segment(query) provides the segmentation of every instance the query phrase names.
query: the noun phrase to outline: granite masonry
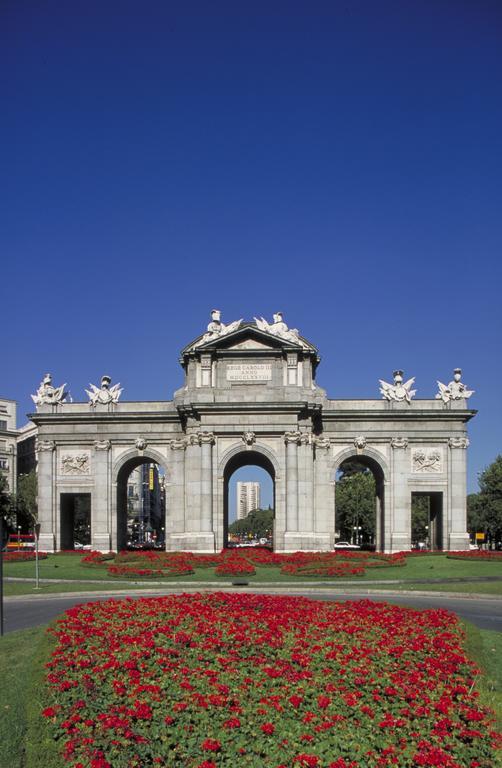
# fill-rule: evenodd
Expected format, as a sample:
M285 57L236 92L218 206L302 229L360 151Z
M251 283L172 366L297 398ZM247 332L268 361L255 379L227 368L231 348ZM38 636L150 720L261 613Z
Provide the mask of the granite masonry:
M215 552L226 544L229 478L236 469L251 464L265 468L274 480L275 506L274 548L279 552L301 550L330 550L334 547L336 526L335 475L343 461L355 456L373 472L376 480L377 548L390 552L411 548L411 493L430 495L434 543L438 548L458 550L468 548L466 528L466 423L476 413L466 405L472 392L461 385L459 369L450 385L441 385L438 398L426 400L414 399L413 378L403 383L403 371L395 371L393 384L381 381L382 400L334 400L315 383L319 352L277 313L271 324L262 318L223 324L218 310L214 310L207 331L182 351L180 361L185 373L185 383L170 402L121 402L119 384L111 386L111 376L103 376L100 389L92 384L88 402L67 402L63 385L54 389L48 374L34 397L38 411L29 417L38 428L38 452L40 548L49 551L72 547L71 518L72 498L81 493L91 497L91 548L98 550L120 549L126 545L127 479L131 471L144 462L156 462L166 471L166 549Z

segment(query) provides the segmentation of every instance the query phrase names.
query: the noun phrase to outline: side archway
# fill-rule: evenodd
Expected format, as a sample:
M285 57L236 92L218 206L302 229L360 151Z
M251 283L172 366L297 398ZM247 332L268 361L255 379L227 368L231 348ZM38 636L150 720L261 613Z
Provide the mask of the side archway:
M337 473L350 464L358 465L363 470L369 470L374 479L375 495L375 501L374 533L370 536L364 536L362 530L363 526L359 524L358 511L356 510L357 517L352 521L350 526L353 531L353 543L373 544L377 551L384 551L390 540L390 531L386 530L385 519L385 508L386 500L385 495L386 481L389 476L389 469L385 458L379 453L369 448L361 452L351 448L344 451L337 456L332 471L332 480L335 485L335 529L339 529L337 514Z
M140 453L136 450L132 450L123 455L115 462L112 472L114 487L117 491L114 495L115 508L113 516L116 523L116 546L118 551L126 548L131 540L130 532L128 528L128 513L133 503L138 502L138 516L136 536L139 546L152 539L154 534L158 542L165 536L165 499L158 469L162 470L161 475L167 479L168 475L165 457L154 449L149 449ZM138 474L137 483L139 490L132 497L127 494L131 488L130 477L137 469L151 467L148 478L144 477L144 470ZM149 500L148 510L144 509L145 499ZM148 483L148 494L144 487ZM158 468L155 474L153 467Z

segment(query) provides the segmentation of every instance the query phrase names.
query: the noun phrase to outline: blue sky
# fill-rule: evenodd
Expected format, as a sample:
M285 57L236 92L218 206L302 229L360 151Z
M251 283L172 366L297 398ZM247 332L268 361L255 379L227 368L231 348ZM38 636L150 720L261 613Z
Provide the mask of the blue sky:
M502 451L501 260L502 6L498 0L409 2L190 2L4 1L0 13L0 69L5 109L0 128L3 179L0 230L3 338L0 394L19 400L20 424L31 407L30 396L47 370L57 382L67 381L76 400L84 397L83 388L106 372L124 385L124 399L169 399L182 382L178 351L205 328L211 308L220 307L225 321L284 311L286 321L318 346L323 357L317 379L331 397L379 398L378 383L397 367L416 377L417 397L433 397L437 379L449 381L453 367L462 366L465 380L476 392L470 404L480 412L470 425L469 487L476 490L476 475Z

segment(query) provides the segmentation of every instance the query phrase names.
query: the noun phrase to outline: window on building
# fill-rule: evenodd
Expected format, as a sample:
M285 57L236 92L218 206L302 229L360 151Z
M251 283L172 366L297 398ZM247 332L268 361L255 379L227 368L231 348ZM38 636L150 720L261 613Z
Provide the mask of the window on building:
M0 459L0 469L3 470L8 470L9 466L8 461L7 459Z
M5 420L0 420L0 430L7 430L7 421Z

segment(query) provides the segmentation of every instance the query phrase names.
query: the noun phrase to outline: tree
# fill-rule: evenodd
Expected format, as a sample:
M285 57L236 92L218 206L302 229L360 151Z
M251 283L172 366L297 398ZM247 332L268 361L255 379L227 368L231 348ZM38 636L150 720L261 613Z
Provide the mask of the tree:
M240 536L248 536L250 535L254 538L267 538L271 535L273 528L274 510L269 508L268 510L259 509L251 511L245 518L235 521L229 525L228 529L229 533Z
M336 485L336 523L342 539L350 540L353 536L355 528L361 527L361 531L357 530L359 540L373 543L375 535L375 481L371 471L365 470L343 475Z
M4 525L4 530L8 530L13 528L13 508L12 495L10 494L6 477L0 472L0 515L2 516Z
M429 496L419 496L413 493L412 497L411 510L412 540L413 542L424 541L428 536L428 528L430 524L430 500Z
M37 519L38 514L37 497L37 475L35 469L27 474L23 474L19 476L18 480L16 500L16 509L18 517L18 526L28 530L32 529Z
M498 545L502 540L502 455L499 455L479 476L480 493L476 494L471 494L467 497L468 525L470 532L484 532L490 545Z

